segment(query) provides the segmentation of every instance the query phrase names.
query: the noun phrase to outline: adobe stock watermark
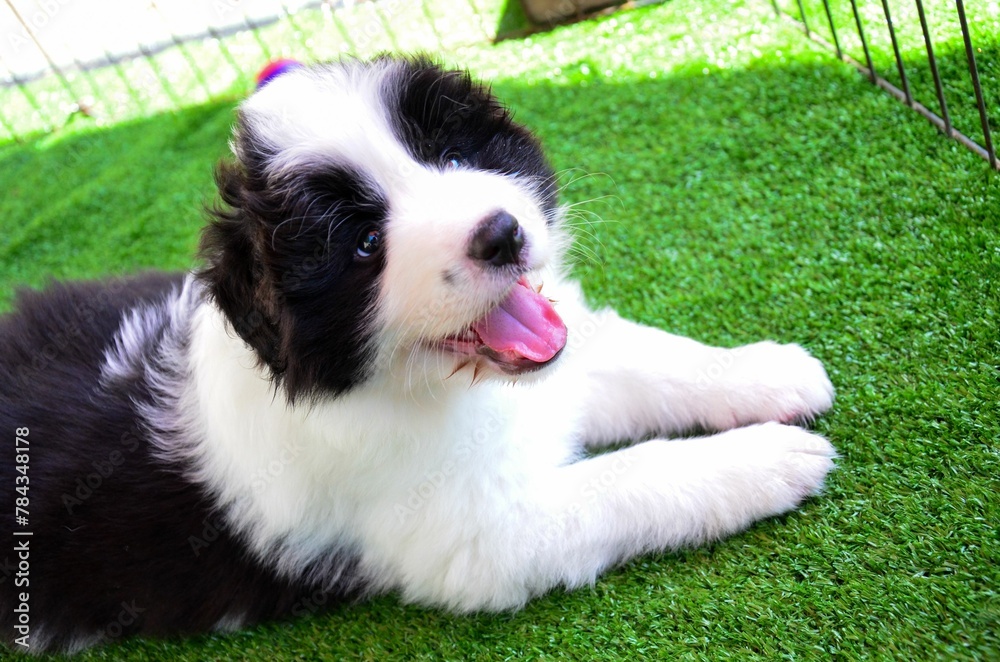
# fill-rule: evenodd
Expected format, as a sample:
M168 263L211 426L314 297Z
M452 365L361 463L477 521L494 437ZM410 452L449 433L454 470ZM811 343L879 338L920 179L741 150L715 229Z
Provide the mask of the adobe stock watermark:
M140 619L140 615L148 610L138 605L135 599L126 601L122 601L119 606L119 611L115 617L110 621L98 632L98 636L103 640L109 640L118 639L128 632L128 628L138 623Z
M352 27L349 38L351 43L343 43L341 52L354 51L354 55L362 55L375 41L388 32L385 25L393 20L406 5L406 0L379 0L377 8L373 10L381 13L381 18L377 17L367 21L359 27ZM256 26L251 25L246 15L246 8L254 3L243 0L215 0L212 4L213 13L217 19L230 19L234 13L239 18L247 23L250 28L256 30ZM335 7L332 3L324 3L324 9L334 12L355 11L357 3L348 0ZM289 9L285 8L284 12L292 13ZM373 2L364 4L376 4Z
M295 439L291 443L284 444L279 454L267 463L252 473L250 479L250 487L253 493L257 494L265 490L272 482L281 477L289 466L293 464L303 450L304 446ZM229 525L222 516L205 517L202 523L202 530L196 535L189 535L187 542L194 556L198 557L227 531Z
M382 0L373 11L382 12L382 19L377 18L367 21L359 32L355 32L351 38L357 50L363 52L369 48L376 39L387 33L384 23L389 23L399 14L400 10L405 4L405 0ZM371 3L373 7L376 3Z
M404 523L426 505L431 498L457 473L463 461L467 459L486 444L490 438L500 432L503 427L503 414L499 411L493 411L482 423L478 425L465 443L457 449L453 459L444 462L440 467L425 474L423 481L409 490L406 501L394 504L393 511L400 523Z
M98 315L101 311L114 305L114 300L126 287L126 281L116 276L111 276L99 293L81 303L74 304L72 319L76 320L63 327L60 331L46 336L45 341L40 350L32 356L30 363L18 365L15 381L26 388L61 358L61 353L79 341L84 335L83 329L92 327Z
M278 309L286 304L286 291L293 291L308 284L313 277L320 274L329 261L330 255L337 247L326 242L323 237L316 234L312 253L298 263L292 268L280 274L280 288L271 288L269 294L272 298L271 308ZM251 336L263 326L274 327L277 323L273 316L255 303L247 312L239 316L227 316L230 323L237 334L244 338Z
M81 506L100 490L117 470L125 464L128 457L141 447L141 442L135 432L130 430L122 434L119 440L119 448L112 449L105 457L94 460L89 464L93 471L77 477L74 484L75 489L71 492L62 493L62 503L70 516L74 516L77 508Z
M19 29L8 33L8 41L11 52L15 54L25 47L35 47L32 35L37 35L45 29L62 8L70 4L74 0L37 0L34 10L28 13L19 10L15 10L19 23Z
M708 390L718 382L725 377L726 373L733 368L737 360L745 352L745 347L737 347L735 348L721 350L715 358L704 368L698 371L696 378L696 386L699 390L704 391Z
M227 524L222 517L207 517L202 520L202 530L199 535L190 535L187 541L195 557L201 556L202 552L216 542L227 529Z
M578 498L568 503L565 507L552 517L542 532L542 541L549 542L564 538L566 533L570 528L569 524L579 518L587 507L597 504L601 499L609 497L622 477L628 473L635 461L627 452L619 451L582 461L593 462L601 458L610 459L610 465L598 474L588 479L580 488Z

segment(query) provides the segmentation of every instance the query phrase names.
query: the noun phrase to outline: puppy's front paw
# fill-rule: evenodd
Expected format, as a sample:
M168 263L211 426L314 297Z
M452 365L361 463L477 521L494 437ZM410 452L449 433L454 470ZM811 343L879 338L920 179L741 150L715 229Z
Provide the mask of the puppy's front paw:
M827 475L835 466L836 451L825 438L798 427L782 425L777 423L766 423L738 431L748 435L741 450L747 454L746 460L748 492L747 496L748 502L758 498L762 500L756 506L759 518L779 514L793 509L809 496L819 493Z
M834 389L822 364L798 344L783 345L766 341L731 350L735 357L729 379L726 380L725 399L737 424L773 421L784 423L810 422L833 405Z

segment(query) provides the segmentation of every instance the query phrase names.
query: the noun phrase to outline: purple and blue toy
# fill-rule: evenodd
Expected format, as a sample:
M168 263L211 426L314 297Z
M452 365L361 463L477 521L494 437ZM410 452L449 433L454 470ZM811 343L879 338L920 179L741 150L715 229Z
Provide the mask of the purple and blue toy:
M287 72L304 66L300 62L291 59L281 58L268 63L256 76L256 89L259 90L269 83L275 78Z

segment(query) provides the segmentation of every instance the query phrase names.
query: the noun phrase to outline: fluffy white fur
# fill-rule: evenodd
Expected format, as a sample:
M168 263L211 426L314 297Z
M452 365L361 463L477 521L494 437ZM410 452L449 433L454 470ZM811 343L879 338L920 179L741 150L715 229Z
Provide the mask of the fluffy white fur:
M732 354L624 321L611 312L589 313L579 300L560 299L565 318L594 331L569 350L542 380L530 385L484 382L471 389L469 373L432 385L409 382L389 372L337 400L305 408L285 406L242 342L233 338L215 309L205 305L195 318L191 372L196 377L184 403L208 440L196 450L206 483L218 486L234 525L243 529L263 556L277 555L284 570L293 574L339 545L361 552L367 572L384 589L399 589L406 599L465 611L512 608L553 587L586 585L608 566L640 553L700 543L742 530L756 520L790 510L819 489L835 455L826 439L797 427L768 423L734 429L711 437L670 441L658 439L594 457L584 457L583 449L627 438L650 426L679 430L700 426L724 429L735 425L806 418L830 406L833 391L819 363L800 348L763 343L744 348L733 365L705 387L701 377Z

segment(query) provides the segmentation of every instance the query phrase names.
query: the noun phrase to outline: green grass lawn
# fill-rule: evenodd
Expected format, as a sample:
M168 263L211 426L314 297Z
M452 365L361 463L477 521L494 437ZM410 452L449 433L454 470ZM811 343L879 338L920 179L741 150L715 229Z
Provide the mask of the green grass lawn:
M633 319L713 343L733 346L765 338L801 342L825 362L839 393L834 409L815 424L842 454L825 494L793 513L708 548L641 558L607 574L592 589L548 594L518 613L459 617L402 604L394 597L241 632L176 642L130 640L84 654L78 660L331 659L894 659L999 660L1000 641L1000 177L972 155L771 14L768 2L675 0L499 45L462 48L447 57L494 81L494 88L541 137L562 177L580 239L575 271L595 305L611 304ZM190 268L202 219L198 206L212 199L211 165L226 152L233 105L217 102L95 131L78 122L57 135L0 149L0 306L8 306L16 285L159 268Z

